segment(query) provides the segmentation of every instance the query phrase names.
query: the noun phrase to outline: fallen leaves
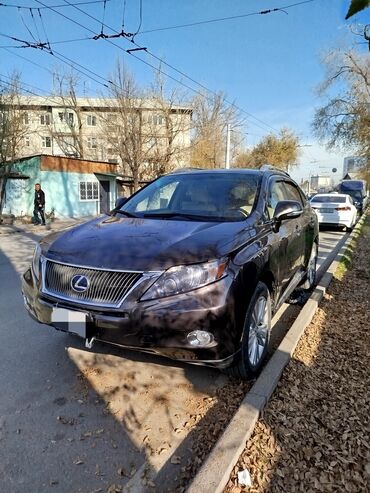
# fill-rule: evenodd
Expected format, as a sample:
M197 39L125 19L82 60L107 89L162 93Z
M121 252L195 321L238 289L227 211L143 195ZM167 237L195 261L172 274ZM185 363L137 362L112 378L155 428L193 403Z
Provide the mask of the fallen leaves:
M368 316L369 310L368 294L370 242L363 236L359 241L353 262L353 269L348 271L342 281L336 280L331 284L328 294L302 337L277 389L234 468L224 493L238 493L245 491L245 487L238 484L237 473L247 468L250 472L253 486L246 489L250 493L322 492L355 493L368 491L368 484L370 476L370 450L368 400L368 390L370 386L368 366L368 354L370 329Z

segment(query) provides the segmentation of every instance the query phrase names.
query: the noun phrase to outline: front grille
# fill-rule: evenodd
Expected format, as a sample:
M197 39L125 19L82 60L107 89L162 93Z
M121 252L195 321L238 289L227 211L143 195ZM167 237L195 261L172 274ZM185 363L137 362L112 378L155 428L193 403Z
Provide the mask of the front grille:
M44 292L51 295L64 299L78 301L85 304L89 304L98 305L104 307L115 307L119 305L130 290L142 276L142 273L103 270L91 268L67 265L47 260L44 269ZM89 281L87 289L83 292L76 292L72 287L72 282L73 277L78 275L85 276Z

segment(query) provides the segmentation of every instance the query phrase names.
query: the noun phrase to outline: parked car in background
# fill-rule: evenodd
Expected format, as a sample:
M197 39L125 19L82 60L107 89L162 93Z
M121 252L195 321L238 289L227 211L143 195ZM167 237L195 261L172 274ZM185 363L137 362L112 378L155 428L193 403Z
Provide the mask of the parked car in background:
M332 193L330 194L316 194L311 200L311 207L315 210L320 225L324 225L345 226L347 231L351 231L357 220L357 210L350 195L344 194Z
M90 348L96 340L158 354L193 363L227 368L230 373L244 378L259 371L267 352L272 315L299 285L311 290L315 282L318 247L318 227L317 218L304 194L288 174L265 166L262 170L201 170L179 171L159 178L120 203L110 214L43 239L36 247L32 265L24 274L22 287L26 309L35 320L83 337Z
M338 189L339 193L347 194L350 195L359 213L362 214L365 209L367 205L367 201L366 182L363 180L344 180L339 184Z

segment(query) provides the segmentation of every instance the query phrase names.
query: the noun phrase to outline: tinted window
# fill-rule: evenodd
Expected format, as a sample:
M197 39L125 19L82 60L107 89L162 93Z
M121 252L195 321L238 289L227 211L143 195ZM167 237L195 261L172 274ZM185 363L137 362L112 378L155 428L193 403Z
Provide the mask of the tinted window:
M171 214L180 214L192 216L198 216L203 220L211 219L228 221L243 220L252 212L255 202L260 179L259 174L233 173L228 174L194 173L180 175L178 174L164 176L155 181L139 192L126 202L121 209L141 217L150 214L152 218L156 213L158 218Z
M311 199L311 202L314 203L314 202L319 203L345 203L346 201L346 197L334 195L326 196L316 196Z
M281 181L273 181L271 185L270 186L268 198L267 208L268 208L269 217L272 218L277 204L280 201L286 200L286 193L284 185L285 184Z
M301 195L299 191L296 186L289 182L284 182L285 192L286 192L286 196L285 200L291 200L298 201L303 207L303 203Z

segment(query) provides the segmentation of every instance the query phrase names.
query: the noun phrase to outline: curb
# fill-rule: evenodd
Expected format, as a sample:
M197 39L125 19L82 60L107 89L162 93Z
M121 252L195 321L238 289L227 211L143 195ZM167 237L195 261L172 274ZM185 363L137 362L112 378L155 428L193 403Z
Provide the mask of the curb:
M345 255L348 247L357 236L366 217L364 213L359 221L322 277L317 286L303 307L298 316L277 349L273 354L250 390L245 397L236 413L187 489L185 493L222 493L228 482L232 471L246 445L247 441L251 435L262 411L276 388L284 369L289 362L303 333L315 314L320 302L326 291L341 260Z

